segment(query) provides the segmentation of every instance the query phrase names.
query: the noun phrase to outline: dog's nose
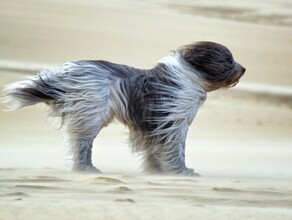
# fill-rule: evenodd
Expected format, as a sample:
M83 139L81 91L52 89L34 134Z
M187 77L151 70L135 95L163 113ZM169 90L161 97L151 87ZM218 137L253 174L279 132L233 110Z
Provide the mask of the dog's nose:
M242 69L242 74L244 74L246 70L243 66Z

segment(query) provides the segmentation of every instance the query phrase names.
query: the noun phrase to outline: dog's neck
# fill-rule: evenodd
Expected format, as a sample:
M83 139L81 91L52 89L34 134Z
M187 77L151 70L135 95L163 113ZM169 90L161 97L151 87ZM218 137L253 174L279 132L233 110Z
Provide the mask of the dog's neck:
M174 75L175 73L175 77L178 77L178 80L184 79L185 83L190 84L192 84L189 86L197 86L199 87L206 92L207 90L208 92L208 85L201 75L200 72L194 69L188 65L177 51L172 51L169 55L162 58L158 61L158 64L163 64L167 66Z

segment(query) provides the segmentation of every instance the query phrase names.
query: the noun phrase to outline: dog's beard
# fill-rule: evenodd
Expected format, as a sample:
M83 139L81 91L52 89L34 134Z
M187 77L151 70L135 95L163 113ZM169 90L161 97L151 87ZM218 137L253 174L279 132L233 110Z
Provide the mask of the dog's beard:
M236 86L239 82L240 77L237 77L228 87L228 88L232 88Z
M235 75L233 72L233 76L234 75L232 80L229 86L226 87L230 88L235 87L239 82L240 79L243 75L244 73L245 72L240 69L238 70L237 68L235 71Z

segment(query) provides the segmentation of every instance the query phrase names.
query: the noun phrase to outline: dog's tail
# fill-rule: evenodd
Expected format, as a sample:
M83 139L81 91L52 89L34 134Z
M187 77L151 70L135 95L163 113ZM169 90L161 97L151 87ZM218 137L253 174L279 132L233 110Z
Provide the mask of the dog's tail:
M58 89L54 87L54 83L52 77L51 71L47 70L43 70L40 74L29 77L22 81L17 82L7 85L4 89L4 94L1 100L5 105L7 111L17 109L23 107L32 105L43 102L49 105L58 99L62 92Z

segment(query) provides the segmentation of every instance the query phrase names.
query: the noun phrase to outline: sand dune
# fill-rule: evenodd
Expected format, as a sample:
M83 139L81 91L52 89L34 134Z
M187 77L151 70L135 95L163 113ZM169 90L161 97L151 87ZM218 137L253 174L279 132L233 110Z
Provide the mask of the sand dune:
M165 5L172 9L177 10L184 14L186 13L195 16L199 16L212 18L216 18L233 21L238 21L247 23L260 24L279 26L292 26L292 18L291 9L286 9L292 5L286 1L282 1L281 3L276 5L272 2L261 4L259 2L249 1L251 0L243 2L241 1L235 1L228 4L223 1L213 1L213 5L209 2L199 2L185 1L184 3L180 2L180 4L171 3L171 1Z

